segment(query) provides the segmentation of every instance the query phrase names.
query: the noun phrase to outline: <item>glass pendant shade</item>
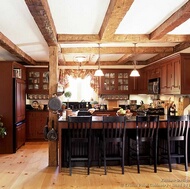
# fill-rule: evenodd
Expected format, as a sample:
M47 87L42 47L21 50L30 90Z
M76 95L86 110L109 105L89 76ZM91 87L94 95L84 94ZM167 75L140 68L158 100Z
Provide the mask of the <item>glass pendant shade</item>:
M140 76L139 72L135 69L133 70L132 71L130 75L132 77L139 77Z
M103 72L99 67L95 72L94 76L104 76Z

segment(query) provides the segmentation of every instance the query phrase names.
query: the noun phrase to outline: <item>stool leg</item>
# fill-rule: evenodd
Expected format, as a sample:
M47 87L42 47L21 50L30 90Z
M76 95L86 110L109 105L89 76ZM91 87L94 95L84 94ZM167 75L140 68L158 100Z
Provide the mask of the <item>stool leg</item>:
M139 140L137 138L137 146L136 144L137 148L137 168L139 174L140 172L140 165L139 152L140 154L139 149Z
M168 159L169 167L169 171L172 172L171 163L171 154L170 145L170 141L168 140L167 144L168 142L167 146L168 144Z

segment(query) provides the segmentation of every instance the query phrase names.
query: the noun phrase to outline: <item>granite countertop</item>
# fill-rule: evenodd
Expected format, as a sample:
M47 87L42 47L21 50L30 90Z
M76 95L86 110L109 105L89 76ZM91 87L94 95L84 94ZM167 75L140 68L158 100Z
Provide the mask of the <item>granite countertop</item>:
M92 116L92 121L95 122L102 122L102 116ZM159 116L160 119L158 120L163 121L167 121L167 115L163 115ZM131 118L126 121L128 122L132 122L136 121L136 116L132 116ZM66 122L67 120L67 119L62 117L61 115L58 120L60 122Z

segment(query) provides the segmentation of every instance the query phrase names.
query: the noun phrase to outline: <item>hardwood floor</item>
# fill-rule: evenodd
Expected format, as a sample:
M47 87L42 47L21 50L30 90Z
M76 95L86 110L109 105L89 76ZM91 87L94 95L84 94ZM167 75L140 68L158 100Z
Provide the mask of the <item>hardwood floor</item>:
M73 168L73 175L69 177L69 170L65 167L60 174L58 171L58 167L48 167L48 142L27 142L25 146L21 147L16 154L0 155L0 188L7 189L77 189L81 188L82 189L112 189L121 189L144 188L160 189L163 188L190 188L190 171L186 172L184 170L184 165L172 165L173 169L173 173L169 172L167 165L158 165L158 173L154 173L153 166L141 166L141 173L138 175L136 166L125 166L125 174L122 176L120 167L108 167L108 171L107 175L104 175L103 167L100 168L96 167L91 167L91 173L88 177L86 168L78 168L80 167Z

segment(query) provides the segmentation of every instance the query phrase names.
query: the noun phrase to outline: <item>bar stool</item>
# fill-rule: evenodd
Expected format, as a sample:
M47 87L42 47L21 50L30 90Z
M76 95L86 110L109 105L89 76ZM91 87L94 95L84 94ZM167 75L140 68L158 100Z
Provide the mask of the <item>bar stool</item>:
M189 126L190 117L186 115L181 115L183 116L168 116L167 125L167 129L166 133L160 136L159 139L162 140L160 139L167 141L167 145L159 146L159 154L160 158L164 158L168 159L169 169L170 172L172 172L171 159L173 158L177 159L177 163L180 163L180 159L184 157L185 171L188 171L188 136Z
M88 171L88 175L90 174L91 154L91 138L92 116L68 116L68 139L69 143L68 150L68 159L69 163L70 175L72 175L72 162L77 161L87 161ZM85 148L81 151L80 147ZM77 148L78 146L78 149L75 149Z
M149 116L136 116L136 131L134 132L129 133L128 138L128 162L129 166L131 163L131 159L136 159L137 161L137 169L139 174L140 172L140 160L144 159L149 161L150 164L152 159L154 162L154 171L156 174L157 170L157 146L158 138L159 120L159 116L155 116L151 115ZM133 141L134 145L131 145Z
M107 173L107 168L106 170L107 161L120 161L122 169L122 174L124 174L124 170L125 150L125 143L126 123L126 117L124 116L103 116L102 128L103 126L102 134L99 139L100 139L99 146L99 166L100 166L103 159L104 164L104 170L105 176Z

